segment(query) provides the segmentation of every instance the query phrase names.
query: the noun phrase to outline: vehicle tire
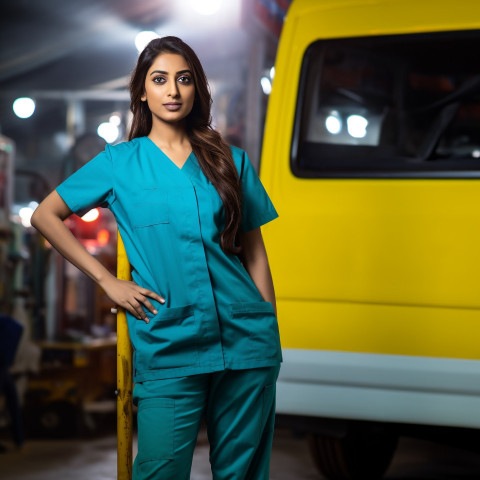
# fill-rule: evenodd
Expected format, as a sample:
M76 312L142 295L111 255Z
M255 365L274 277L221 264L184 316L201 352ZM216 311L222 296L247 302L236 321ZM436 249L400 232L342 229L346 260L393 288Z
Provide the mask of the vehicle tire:
M57 401L46 405L37 411L37 416L34 429L38 436L53 438L68 438L74 436L77 431L77 420L78 414L77 407L68 402L62 401Z
M338 437L319 435L313 435L310 440L311 453L317 467L324 476L330 480L377 480L382 478L390 463L396 448L398 440L397 434L381 424L358 422L349 423L345 436Z

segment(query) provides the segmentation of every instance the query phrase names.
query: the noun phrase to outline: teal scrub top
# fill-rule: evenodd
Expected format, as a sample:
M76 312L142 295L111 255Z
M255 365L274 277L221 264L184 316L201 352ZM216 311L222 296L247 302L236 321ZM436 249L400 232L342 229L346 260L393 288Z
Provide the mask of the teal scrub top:
M177 167L147 136L109 147L59 185L56 190L73 212L80 213L97 206L109 208L115 216L131 268L133 282L165 297L165 305L150 299L159 313L155 316L145 309L151 322L140 321L127 312L128 327L134 353L134 382L214 372L226 369L246 369L278 365L282 358L277 321L272 304L264 301L250 276L236 255L225 254L220 247L220 236L226 222L221 197L203 173L195 156L192 152L182 168ZM274 219L278 216L245 151L231 146L233 156L242 184L242 212L241 231L250 231Z

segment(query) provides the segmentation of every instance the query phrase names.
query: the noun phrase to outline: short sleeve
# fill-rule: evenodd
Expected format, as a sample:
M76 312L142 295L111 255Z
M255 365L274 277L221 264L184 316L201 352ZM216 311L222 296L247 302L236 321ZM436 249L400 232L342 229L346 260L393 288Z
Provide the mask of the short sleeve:
M107 145L106 150L95 157L69 177L56 188L57 193L60 195L72 212L77 213L82 213L90 208L99 207L108 207L114 202L113 169L111 154Z
M253 230L265 224L278 217L278 214L275 209L257 174L246 153L242 151L243 155L240 173L240 177L242 188L242 219L240 229L243 232Z

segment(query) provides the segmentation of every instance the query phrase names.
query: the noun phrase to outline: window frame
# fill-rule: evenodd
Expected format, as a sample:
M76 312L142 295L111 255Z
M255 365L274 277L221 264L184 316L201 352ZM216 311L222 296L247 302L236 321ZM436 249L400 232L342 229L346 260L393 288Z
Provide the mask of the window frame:
M304 107L309 79L308 74L310 67L311 58L318 55L318 49L329 44L349 44L367 39L387 40L396 39L401 39L407 36L413 41L417 38L428 40L436 38L440 35L442 39L469 38L477 33L480 42L480 28L458 31L440 31L425 33L333 38L319 39L310 44L305 50L302 60L295 108L294 121L290 146L290 169L297 178L349 178L354 179L358 178L371 179L379 178L410 179L475 179L480 178L480 159L444 160L427 161L417 160L413 157L396 158L397 169L382 168L374 163L380 160L388 159L388 155L381 156L377 153L370 161L357 170L351 168L348 161L339 164L338 168L327 168L323 170L304 169L298 165L301 127ZM334 144L333 149L337 147L352 148L362 148L362 146L340 145ZM320 143L325 149L332 148L332 144ZM474 163L475 168L466 168Z

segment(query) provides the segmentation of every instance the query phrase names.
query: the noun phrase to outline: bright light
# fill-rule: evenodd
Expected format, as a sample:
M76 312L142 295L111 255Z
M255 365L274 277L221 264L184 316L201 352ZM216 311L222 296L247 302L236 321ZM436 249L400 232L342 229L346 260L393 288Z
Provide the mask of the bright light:
M34 210L34 208L28 207L24 207L19 210L19 214L21 221L22 225L25 227L30 227L31 225L31 218L33 214Z
M262 88L263 92L265 95L269 95L271 93L272 87L271 81L268 77L264 76L263 76L260 81Z
M190 4L192 8L202 15L213 15L217 13L220 9L223 3L223 0L190 0Z
M109 119L109 123L113 124L115 126L120 126L121 122L121 118L119 114L112 114Z
M112 143L118 138L119 134L119 130L117 126L109 122L103 122L98 126L97 130L97 134L101 137L108 143Z
M357 138L361 138L365 137L367 133L366 130L368 124L368 120L364 117L360 115L352 115L347 118L347 126L348 132L352 137Z
M269 73L270 75L270 77L273 81L275 74L275 68L276 67L272 66Z
M159 38L159 36L156 32L150 31L140 31L136 36L135 41L135 45L138 51L139 52L144 51L143 50L147 45L150 41L156 38Z
M214 42L221 38L221 33L231 30L236 30L240 27L243 17L242 12L244 8L244 0L177 0L169 2L172 6L172 21L161 25L162 33L177 35L179 31L194 31L201 39L205 35Z
M325 126L327 130L329 133L334 135L339 134L342 128L342 122L338 112L334 111L332 111L325 121Z
M98 208L94 208L81 217L82 220L86 222L92 222L98 219L99 215L99 211Z
M104 229L100 229L97 234L97 241L100 247L107 245L109 240L110 235L108 230Z
M28 118L32 116L35 110L35 103L33 99L26 97L22 97L16 99L13 104L13 109L15 114L20 118Z

